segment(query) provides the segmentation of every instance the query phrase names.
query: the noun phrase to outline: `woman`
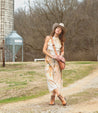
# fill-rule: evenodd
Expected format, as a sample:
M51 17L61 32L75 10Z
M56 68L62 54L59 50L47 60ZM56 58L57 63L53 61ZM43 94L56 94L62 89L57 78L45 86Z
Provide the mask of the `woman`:
M61 92L63 85L62 75L62 71L60 69L58 62L64 54L64 37L65 31L64 24L62 23L58 24L60 23L56 23L53 25L52 32L50 35L51 36L46 36L45 41L43 48L43 52L46 56L45 57L45 73L47 78L47 82L48 88L50 93L52 93L51 95L51 99L49 105L54 105L55 103L55 98L56 94L57 96L61 101L64 106L66 105L66 101L64 97L62 96ZM52 44L51 38L52 38L57 52L59 54L57 55L56 55Z

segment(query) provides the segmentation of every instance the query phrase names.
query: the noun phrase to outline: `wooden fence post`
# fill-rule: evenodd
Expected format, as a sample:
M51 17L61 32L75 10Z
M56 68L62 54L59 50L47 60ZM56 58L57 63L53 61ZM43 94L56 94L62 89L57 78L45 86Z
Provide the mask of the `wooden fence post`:
M5 67L5 41L3 39L3 47L2 54L3 56L2 55L3 59L3 67Z

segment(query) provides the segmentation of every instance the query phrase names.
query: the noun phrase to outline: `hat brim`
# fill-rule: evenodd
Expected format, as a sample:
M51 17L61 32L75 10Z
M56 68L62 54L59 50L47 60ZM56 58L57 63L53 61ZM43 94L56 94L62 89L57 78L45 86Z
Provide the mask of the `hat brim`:
M56 23L54 24L53 25L52 31L53 30L54 30L58 27L60 27L64 32L64 34L66 30L65 27L62 26L57 23Z
M62 28L62 29L65 33L66 30L64 29L66 28L60 25L56 26Z

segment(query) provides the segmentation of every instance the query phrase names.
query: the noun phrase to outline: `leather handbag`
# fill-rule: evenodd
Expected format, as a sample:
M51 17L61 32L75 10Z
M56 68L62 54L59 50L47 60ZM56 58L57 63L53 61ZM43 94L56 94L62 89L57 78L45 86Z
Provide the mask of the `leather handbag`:
M60 69L62 70L65 69L65 58L62 56L60 61L58 61ZM56 55L58 55L56 51L55 45L54 44L52 36L51 38L52 44Z

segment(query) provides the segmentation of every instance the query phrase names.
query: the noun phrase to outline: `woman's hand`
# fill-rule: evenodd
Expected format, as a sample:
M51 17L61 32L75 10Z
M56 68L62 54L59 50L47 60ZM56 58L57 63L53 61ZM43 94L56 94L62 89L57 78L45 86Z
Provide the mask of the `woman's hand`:
M59 55L54 55L53 58L54 60L55 58L58 62L60 60Z
M60 55L58 55L58 57L61 61L62 60L62 56Z
M61 61L65 62L65 58L61 55L58 55L58 57Z

